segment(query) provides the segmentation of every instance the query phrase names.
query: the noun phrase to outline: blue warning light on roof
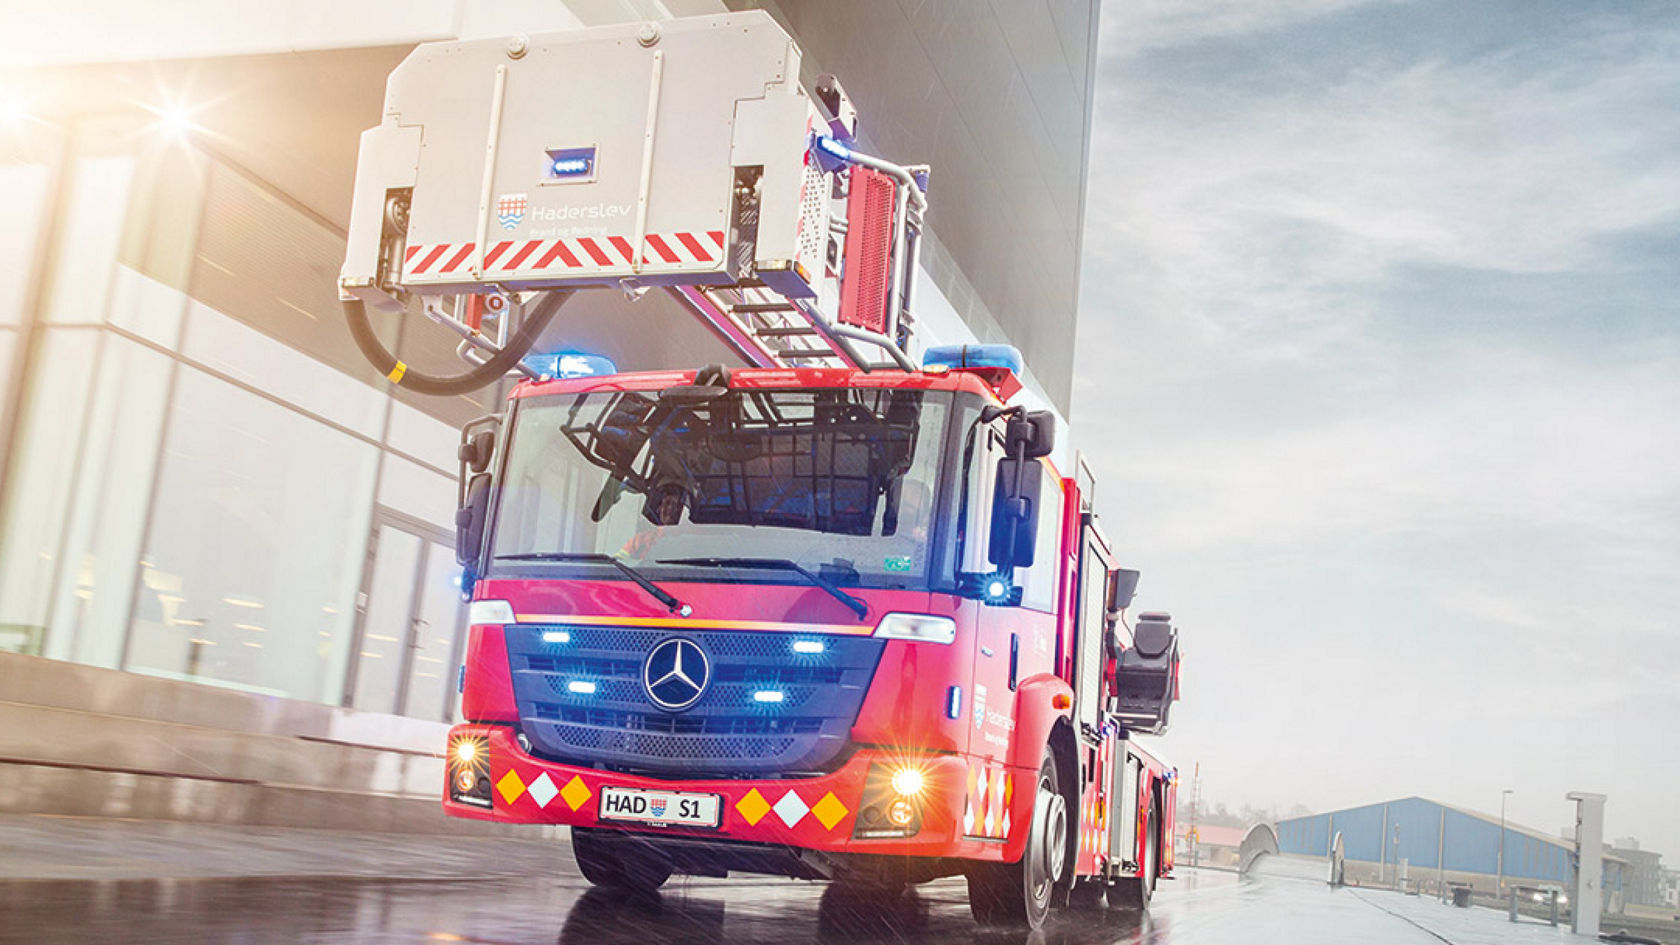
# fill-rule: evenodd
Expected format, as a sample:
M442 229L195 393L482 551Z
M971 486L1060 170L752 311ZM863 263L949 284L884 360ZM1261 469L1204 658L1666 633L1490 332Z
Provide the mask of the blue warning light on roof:
M617 374L616 364L604 356L574 352L559 352L544 354L531 354L521 359L521 364L545 378L570 378Z
M845 145L836 139L825 135L817 135L815 142L816 146L822 151L835 158L842 161L850 161L852 157L851 150Z
M1021 353L1012 346L1002 344L960 345L931 346L924 354L924 368L943 368L951 370L972 369L1004 369L1017 376L1023 373L1023 363Z
M548 158L547 179L551 181L577 181L590 179L594 177L597 148L593 147L586 148L552 149L547 151Z

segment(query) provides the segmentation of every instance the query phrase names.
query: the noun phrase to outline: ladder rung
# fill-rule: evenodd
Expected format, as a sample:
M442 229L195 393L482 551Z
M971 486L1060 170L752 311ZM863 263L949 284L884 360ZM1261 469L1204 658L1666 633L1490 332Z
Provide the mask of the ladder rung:
M798 311L796 306L786 303L746 303L732 306L733 311L744 314L755 314L777 312L791 312Z
M769 327L759 328L754 331L760 336L773 337L809 336L820 334L813 327L793 325L795 326Z

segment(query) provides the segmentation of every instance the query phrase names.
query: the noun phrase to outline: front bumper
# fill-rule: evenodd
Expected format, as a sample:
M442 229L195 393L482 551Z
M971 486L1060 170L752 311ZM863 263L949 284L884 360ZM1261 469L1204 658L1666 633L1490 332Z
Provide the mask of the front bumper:
M869 838L853 837L871 763L904 763L907 756L879 749L858 749L838 770L826 775L794 779L723 779L665 780L567 765L535 757L521 749L510 726L465 723L450 730L450 746L469 739L481 747L473 763L489 784L488 806L454 800L446 783L443 804L448 815L507 823L606 827L645 835L718 839L788 846L835 853L953 857L980 860L1010 860L1020 857L1032 800L996 791L999 806L992 837L984 837L974 809L977 763L956 755L915 755L924 773L919 830L911 837ZM601 789L606 786L720 794L722 820L716 829L645 825L598 818ZM452 751L445 778L455 779L460 766ZM1022 829L1000 829L1005 822L1022 825ZM1032 775L1011 774L1030 784Z

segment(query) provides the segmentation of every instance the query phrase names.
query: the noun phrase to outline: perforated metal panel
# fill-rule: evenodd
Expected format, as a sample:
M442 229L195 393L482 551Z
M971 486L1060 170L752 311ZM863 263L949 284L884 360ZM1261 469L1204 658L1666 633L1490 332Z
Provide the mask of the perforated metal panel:
M830 177L813 161L807 159L799 208L798 261L810 275L810 280L813 284L823 276L826 265L826 251L829 232Z
M848 228L845 249L846 268L843 276L839 317L840 323L883 334L887 332L888 294L891 290L890 252L896 193L896 184L887 175L862 167L854 167L851 172L847 209Z

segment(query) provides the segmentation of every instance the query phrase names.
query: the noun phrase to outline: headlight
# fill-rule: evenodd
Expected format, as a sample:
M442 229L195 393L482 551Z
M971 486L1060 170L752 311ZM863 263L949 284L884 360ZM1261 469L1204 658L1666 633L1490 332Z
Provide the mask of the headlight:
M874 632L876 638L900 639L943 644L950 644L955 640L956 624L951 618L920 614L893 612L882 617Z
M899 770L894 773L891 781L894 792L903 796L911 796L919 794L923 787L923 777L920 769L907 767Z
M447 755L447 769L450 798L455 801L485 808L491 807L489 771L490 759L488 741L484 736L476 734L463 734L451 742Z
M913 763L889 764L874 762L868 768L853 833L854 839L879 839L912 837L922 829L923 805L938 800L930 797L928 777L923 768Z
M516 620L511 604L504 600L479 600L470 602L468 610L468 625L513 624Z

